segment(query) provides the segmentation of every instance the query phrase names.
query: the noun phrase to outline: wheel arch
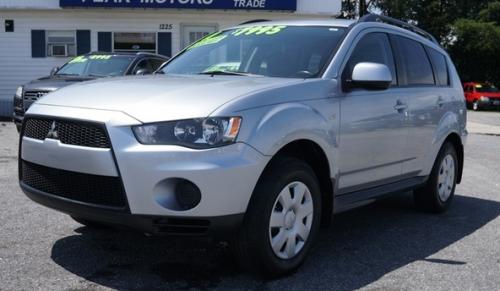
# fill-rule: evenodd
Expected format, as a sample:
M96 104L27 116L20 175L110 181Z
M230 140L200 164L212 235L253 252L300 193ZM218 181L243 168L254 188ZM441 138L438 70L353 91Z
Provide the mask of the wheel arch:
M259 179L264 175L268 169L272 167L273 163L284 157L291 157L299 159L307 163L313 170L319 182L321 191L322 201L322 210L321 225L324 227L330 226L333 215L334 191L335 179L331 178L331 171L328 157L322 147L317 143L309 139L300 139L289 142L278 150L273 156L264 169Z
M451 143L454 147L457 154L458 163L459 163L457 180L457 184L460 184L462 179L463 170L464 162L464 147L460 137L457 133L453 132L452 131L445 139L441 147L442 148L447 142Z

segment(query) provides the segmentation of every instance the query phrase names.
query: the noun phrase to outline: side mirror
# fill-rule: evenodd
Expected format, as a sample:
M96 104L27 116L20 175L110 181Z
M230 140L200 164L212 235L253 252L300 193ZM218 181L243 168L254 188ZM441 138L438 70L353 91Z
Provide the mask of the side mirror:
M363 62L356 65L353 70L351 79L348 85L349 88L360 88L370 90L385 90L389 88L392 82L392 76L391 72L387 66L383 64L367 62Z
M52 76L56 74L59 70L61 68L57 67L53 67L55 68L52 68L50 72L50 76Z
M148 75L152 73L153 72L151 72L147 69L140 69L136 71L135 74L136 75Z

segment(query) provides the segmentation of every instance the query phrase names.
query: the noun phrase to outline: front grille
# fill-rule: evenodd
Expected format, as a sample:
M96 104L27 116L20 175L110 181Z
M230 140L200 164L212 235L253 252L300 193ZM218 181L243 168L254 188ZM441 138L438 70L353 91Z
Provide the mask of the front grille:
M102 176L80 173L57 169L31 163L26 161L22 161L21 168L21 180L27 185L35 189L43 192L75 201L117 208L126 208L126 198L124 190L119 177L114 177Z
M30 118L25 121L25 125L23 134L24 136L36 139L43 140L51 133L50 138L60 139L61 143L88 147L105 148L110 148L111 146L103 125L89 122L54 119L38 119Z
M24 110L26 110L36 101L40 98L49 93L51 92L49 91L25 91L23 95Z

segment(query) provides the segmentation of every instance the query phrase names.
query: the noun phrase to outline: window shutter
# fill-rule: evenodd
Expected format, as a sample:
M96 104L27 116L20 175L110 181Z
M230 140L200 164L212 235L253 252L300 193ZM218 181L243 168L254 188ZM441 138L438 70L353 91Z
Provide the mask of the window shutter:
M158 39L157 41L158 53L165 56L170 57L172 56L172 36L170 32L159 32L157 37Z
M80 55L85 54L90 52L91 48L91 43L90 45L91 39L91 35L90 30L78 30L76 31L77 45L77 55Z
M46 37L45 30L32 30L31 33L32 58L42 58L46 57Z
M112 33L110 32L98 32L98 51L105 52L112 52Z

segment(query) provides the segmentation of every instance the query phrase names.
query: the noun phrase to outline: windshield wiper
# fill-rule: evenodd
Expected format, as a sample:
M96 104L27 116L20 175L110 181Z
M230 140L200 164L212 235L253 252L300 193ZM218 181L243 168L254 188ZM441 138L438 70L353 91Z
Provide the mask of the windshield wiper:
M213 70L215 71L211 71L201 72L197 74L204 75L228 75L245 76L258 76L260 75L252 74L247 72L235 71L217 70Z
M85 75L88 77L94 77L98 78L107 77L104 75L90 74Z
M80 76L80 74L70 73L59 73L54 75L58 76Z

